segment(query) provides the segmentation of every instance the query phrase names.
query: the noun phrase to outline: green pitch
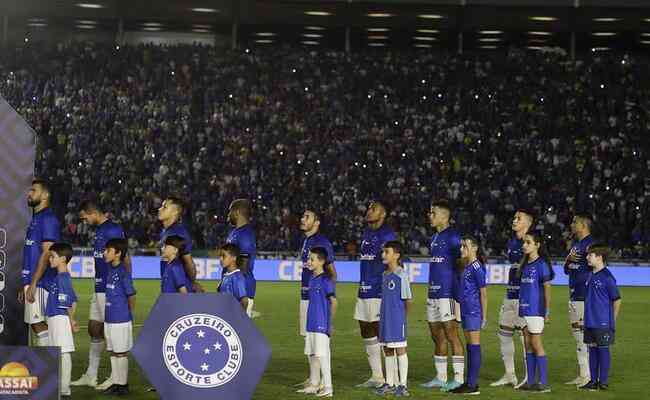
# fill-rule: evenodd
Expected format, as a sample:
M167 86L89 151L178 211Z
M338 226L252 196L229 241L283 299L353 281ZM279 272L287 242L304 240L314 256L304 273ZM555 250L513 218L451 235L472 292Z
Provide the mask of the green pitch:
M503 370L496 334L498 312L505 289L502 285L488 288L489 296L489 324L482 337L482 367L480 375L481 399L522 399L530 396L569 399L582 399L586 397L604 399L646 398L647 392L645 384L650 365L650 341L647 334L648 328L649 288L622 288L623 300L616 341L612 352L613 358L609 393L580 393L573 387L562 384L576 377L575 343L568 326L567 313L567 287L553 288L552 320L545 330L544 341L549 361L549 381L552 387L551 395L517 393L511 388L490 388L488 384L502 376ZM259 282L255 309L263 314L254 320L272 346L272 359L254 397L257 400L302 399L309 396L296 394L292 385L307 378L308 366L303 351L303 340L298 335L298 283ZM335 323L335 330L332 340L332 364L335 398L354 400L379 398L373 393L364 389L357 389L353 386L364 381L369 377L369 369L356 322L352 318L356 295L356 284L339 284L336 291L340 306ZM409 319L409 386L412 398L446 398L452 395L419 388L418 384L433 377L432 344L424 318L426 288L422 285L414 285L415 304ZM89 340L86 331L89 300L93 286L91 280L77 279L74 283L79 300L78 320L83 329L74 337L77 349L73 356L73 380L78 378L86 369ZM135 336L159 293L159 281L141 280L134 282L138 291ZM149 384L135 362L131 358L129 380L132 395L127 398L140 400L159 398L155 393L146 393L145 389ZM72 399L108 398L93 389L73 387ZM109 357L103 357L98 381L103 381L109 372ZM204 282L204 288L215 291L215 282ZM522 363L517 363L518 378L523 378ZM517 338L517 359L521 360L519 343Z

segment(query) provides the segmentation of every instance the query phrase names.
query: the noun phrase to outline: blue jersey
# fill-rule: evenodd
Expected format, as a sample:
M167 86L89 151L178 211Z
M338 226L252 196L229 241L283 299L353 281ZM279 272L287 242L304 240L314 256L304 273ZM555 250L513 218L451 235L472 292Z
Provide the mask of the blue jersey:
M47 317L53 317L59 315L68 315L67 310L78 300L72 284L71 276L69 272L64 272L62 273L57 273L54 278L49 281L47 289L49 293L45 313Z
M192 292L192 284L184 269L182 260L177 257L171 263L167 264L161 280L161 293L178 293L180 288L185 287L189 293Z
M433 235L430 245L430 254L428 298L432 299L447 298L456 298L459 296L454 296L456 275L455 270L456 264L460 255L461 235L454 229L449 227Z
M118 224L108 220L97 227L95 235L94 248L95 282L95 293L102 293L106 291L106 285L110 269L110 265L105 261L103 255L106 243L111 239L124 239L125 237L122 227Z
M301 275L301 300L308 300L309 298L308 290L309 286L309 282L312 276L312 271L307 268L307 265L311 248L318 247L324 247L327 253L327 263L334 263L334 251L330 240L319 232L317 233L304 239L301 251L302 270Z
M507 242L507 257L510 264L506 294L506 299L517 300L519 299L520 278L518 271L519 265L523 256L523 240L513 237Z
M256 281L254 275L254 265L256 257L256 238L254 229L249 223L241 227L232 229L228 235L226 243L236 244L239 247L241 256L248 258L248 270L246 274L244 274L246 281L247 297L254 298L256 291Z
M571 250L574 251L578 258L578 262L570 262L566 267L565 271L569 276L570 300L575 301L584 301L586 289L586 280L591 275L591 271L588 265L586 258L588 247L594 242L590 234L581 240L573 240Z
M128 304L128 298L136 294L132 279L130 275L126 270L125 266L121 264L116 267L111 267L107 279L106 290L105 322L110 323L122 323L132 321L132 314Z
M192 250L192 240L188 230L185 225L179 222L177 222L166 228L163 229L160 235L160 248L163 249L165 240L169 236L179 236L183 238L185 243L185 247L179 254L179 258L182 258L183 255L190 254ZM167 263L161 259L160 264L160 274L162 278L167 265Z
M405 342L407 338L407 318L405 301L412 299L412 294L410 286L408 274L402 268L398 268L393 272L386 271L383 275L382 290L382 298L380 312L379 342L384 343L390 343Z
M22 281L23 285L30 285L33 273L36 271L39 260L42 254L42 244L45 242L56 242L60 240L60 235L61 229L60 224L55 214L51 208L45 208L34 214L26 233L26 237L23 252ZM56 270L52 268L47 268L37 286L47 289L50 283L56 276Z
M605 268L596 273L590 273L586 283L586 292L584 312L584 324L585 328L598 329L606 329L615 330L615 322L613 306L613 302L621 298L619 290L614 277L609 269Z
M381 298L382 284L383 274L385 267L382 261L382 255L383 247L386 242L396 240L397 237L393 230L386 223L379 228L375 230L368 228L363 233L360 251L360 284L358 292L358 298Z
M239 301L244 297L248 297L246 283L246 279L242 272L238 269L231 272L227 272L223 275L222 280L218 288L218 292L223 293L228 293L232 295Z
M309 282L309 303L307 313L306 332L322 333L329 336L331 332L331 303L330 298L336 297L335 288L335 283L323 273L312 277Z
M519 308L519 316L523 317L528 316L540 316L545 317L546 313L544 283L551 281L553 276L550 269L550 265L541 257L533 262L528 263L522 267L521 276Z
M460 298L461 316L466 317L474 317L483 319L480 294L480 289L486 287L486 267L477 260L466 266L461 274L460 285Z

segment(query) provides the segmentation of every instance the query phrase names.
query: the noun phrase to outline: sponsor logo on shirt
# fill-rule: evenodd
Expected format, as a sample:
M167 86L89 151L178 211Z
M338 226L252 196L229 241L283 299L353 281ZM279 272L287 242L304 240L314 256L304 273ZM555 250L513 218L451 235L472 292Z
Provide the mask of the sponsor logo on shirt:
M521 281L523 283L534 283L535 281L535 279L528 277L526 278L522 278Z
M371 254L361 254L360 256L360 260L365 261L371 261L375 260L376 256Z
M443 263L445 261L445 257L431 257L429 261L429 262L434 263Z
M113 284L107 284L106 287L108 289L115 289L115 285Z
M31 246L35 244L35 241L30 239L26 239L25 241L25 245L27 246Z
M94 251L93 256L95 258L102 258L103 260L103 252L101 251Z

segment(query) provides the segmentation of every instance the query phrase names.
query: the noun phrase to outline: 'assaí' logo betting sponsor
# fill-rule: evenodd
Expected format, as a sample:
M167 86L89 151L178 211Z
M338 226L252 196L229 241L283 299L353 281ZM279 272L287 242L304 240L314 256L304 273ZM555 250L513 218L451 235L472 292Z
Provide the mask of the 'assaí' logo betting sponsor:
M0 395L29 395L38 388L38 378L34 376L30 376L30 372L25 365L18 362L9 362L0 369Z

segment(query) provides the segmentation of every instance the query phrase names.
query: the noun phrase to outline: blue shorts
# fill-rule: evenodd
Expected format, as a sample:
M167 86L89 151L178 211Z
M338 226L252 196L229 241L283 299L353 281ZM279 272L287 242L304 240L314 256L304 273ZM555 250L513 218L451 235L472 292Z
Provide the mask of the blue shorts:
M462 316L462 326L464 331L477 331L481 330L482 320L480 317L472 316Z
M256 292L256 280L253 274L246 274L245 277L246 289L247 295L250 299L254 299Z
M610 329L586 328L584 330L584 343L589 345L603 347L609 346L614 344L615 340L615 331Z

